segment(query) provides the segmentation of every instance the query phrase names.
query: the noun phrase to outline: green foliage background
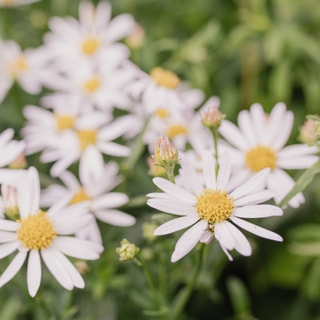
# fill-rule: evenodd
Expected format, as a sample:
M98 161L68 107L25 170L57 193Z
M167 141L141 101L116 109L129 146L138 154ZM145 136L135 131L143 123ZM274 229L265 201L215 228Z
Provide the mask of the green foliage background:
M194 87L202 89L207 96L216 95L221 99L220 109L234 122L240 110L249 108L252 103L260 102L268 113L277 101L283 101L295 115L294 129L290 138L290 143L296 143L298 131L308 113L320 113L320 8L318 0L236 0L232 1L200 0L112 0L113 16L123 13L130 13L145 30L146 36L145 42L141 48L132 50L131 60L148 73L154 66L161 66L175 72ZM231 264L213 241L208 247L205 262L195 289L181 319L228 319L297 320L320 319L320 181L317 177L305 191L306 203L298 209L286 209L283 217L262 220L261 224L281 234L285 240L281 244L248 236L255 252L251 258L236 256ZM170 264L170 256L178 235L159 237L152 241L141 236L142 224L150 221L155 212L145 206L126 209L138 218L137 226L129 228L117 228L102 224L105 251L99 261L89 263L89 270L85 278L87 288L69 293L57 285L49 273L44 272L40 292L34 300L26 294L25 271L21 271L12 282L0 289L0 319L105 319L164 319L157 312L141 268L133 263L120 263L115 253L121 239L125 237L139 246L153 276L159 276L159 288L169 300L191 278L196 252L192 253L176 264ZM0 38L16 40L23 48L36 47L42 44L42 35L48 31L47 21L52 16L77 16L79 0L44 0L38 3L11 9L0 9ZM17 139L24 122L22 107L27 104L39 104L39 96L30 96L15 85L0 107L0 130L10 127L15 128ZM131 197L142 195L154 190L144 157L138 164L128 182L126 191ZM42 171L42 184L48 184L48 166L40 164L37 155L27 160ZM10 258L0 262L0 272L9 264ZM297 179L301 172L292 172L293 178ZM162 221L166 216L157 215L157 221Z

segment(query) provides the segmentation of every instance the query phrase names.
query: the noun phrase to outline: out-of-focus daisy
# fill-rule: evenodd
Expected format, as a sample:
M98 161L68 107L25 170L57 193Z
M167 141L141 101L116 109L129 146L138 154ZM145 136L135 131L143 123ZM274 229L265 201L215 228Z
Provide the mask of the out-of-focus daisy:
M116 42L129 34L133 30L135 23L131 15L127 14L122 14L111 20L111 6L109 2L104 1L100 1L96 7L91 2L83 1L79 7L79 21L71 17L64 18L54 17L50 19L49 24L51 32L45 35L45 42L57 61L67 61L84 60L89 61L101 56L105 57L106 61L114 60L121 61L129 56L129 49L124 45Z
M93 146L96 152L103 153L108 155L124 157L130 155L130 149L126 146L111 141L119 137L128 130L131 120L124 116L117 119L102 126L96 118L91 118L86 115L85 114L83 122L79 122L75 130L69 130L65 132L62 141L60 139L51 144L50 148L43 151L40 159L44 162L49 162L56 161L52 167L50 172L52 176L58 176L73 163L80 159L86 151L89 146Z
M12 140L14 134L14 130L11 128L4 130L0 135L0 155L1 153L0 162L0 167L3 167L7 165L16 159L23 152L25 147L25 143L24 141L20 141Z
M46 47L42 47L35 49L29 49L22 51L18 44L13 41L7 41L5 42L0 40L0 102L4 99L7 93L15 81L27 92L30 94L37 94L41 91L43 82L45 78L44 67L48 60Z
M49 206L61 199L65 199L65 202L72 203L78 203L84 201L89 201L88 211L92 213L94 217L102 221L113 225L122 226L132 226L135 222L135 217L116 209L128 202L128 198L126 194L118 192L110 192L120 181L118 174L118 165L114 162L104 163L102 155L96 152L92 147L88 147L87 151L81 159L79 169L79 173L80 183L73 174L67 171L63 172L60 177L65 186L52 184L43 192L41 198L41 204L44 206ZM102 241L98 226L94 218L90 224L76 233L77 236L83 238L97 242L102 244Z
M269 115L266 115L261 105L255 104L251 107L250 111L244 110L239 113L238 118L238 122L239 128L227 120L223 121L219 131L224 138L235 147L230 150L232 158L236 164L233 168L233 185L237 185L244 181L257 172L265 168L270 168L270 172L266 180L266 186L275 192L275 200L278 204L284 196L291 190L295 183L294 180L282 169L300 169L309 168L318 160L318 156L314 155L318 150L316 147L312 147L302 144L297 144L284 147L290 135L293 123L293 113L286 110L286 106L282 103L277 103ZM289 201L289 205L293 207L298 207L304 200L304 196L300 193Z
M28 260L27 273L27 282L29 294L35 296L39 288L41 280L41 259L58 282L67 290L71 290L75 287L84 288L84 282L81 276L74 266L65 256L66 255L76 258L90 260L98 259L103 247L98 244L69 236L87 224L90 217L87 213L87 203L79 203L72 206L63 207L61 202L58 202L47 211L42 211L39 207L40 187L38 173L35 168L31 167L26 171L20 171L17 186L17 197L20 219L15 221L3 219L0 219L1 240L0 251L0 257L3 258L16 251L17 253L9 265L0 277L0 287L10 281L16 274L20 270L26 259Z
M82 112L83 105L79 97L68 95L54 95L52 96L47 96L42 100L45 105L53 109L52 111L35 106L29 105L24 107L23 112L28 121L22 130L22 134L26 143L26 154L30 154L47 149L61 142L65 133L71 130L75 130L85 124L94 122L98 125L102 125L111 120L111 116L106 113L91 110L90 112L86 113Z
M105 58L97 62L97 66L94 67L88 64L77 65L79 64L70 62L67 66L60 66L60 72L50 78L46 82L46 86L57 91L77 96L86 104L90 104L107 112L111 112L114 107L125 109L131 108L131 100L123 89L126 86L131 82L134 76L134 69L130 69L124 68L116 64L111 63L111 61L106 62Z
M0 0L0 7L14 7L22 5L26 5L32 3L40 1L41 0Z
M171 258L171 262L176 262L192 250L198 242L209 243L214 236L230 260L233 260L228 251L234 249L244 256L251 256L252 250L249 242L236 225L258 236L277 241L282 241L281 237L277 234L246 221L241 218L257 218L282 215L282 210L276 206L260 204L272 197L273 193L268 190L263 190L264 181L268 175L269 169L265 169L255 175L245 183L231 192L227 192L231 167L229 155L225 152L221 159L221 163L217 178L215 174L214 160L210 152L204 152L203 157L203 170L200 174L191 166L184 161L180 173L180 186L162 178L154 178L153 182L164 193L152 193L147 196L151 198L147 201L148 205L158 210L179 216L159 226L155 231L154 235L166 235L190 227L178 240Z

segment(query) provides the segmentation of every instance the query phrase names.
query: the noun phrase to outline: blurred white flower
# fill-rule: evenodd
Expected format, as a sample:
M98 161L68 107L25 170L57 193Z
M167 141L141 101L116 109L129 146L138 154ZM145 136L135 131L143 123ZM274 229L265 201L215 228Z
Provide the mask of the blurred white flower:
M175 215L180 216L161 225L155 230L154 235L166 235L190 227L178 240L171 258L171 262L176 262L192 250L198 242L209 243L214 236L230 260L233 260L228 251L234 249L244 256L250 256L252 252L250 244L246 238L236 225L258 236L276 241L282 241L281 237L277 234L246 221L241 218L257 218L282 215L282 210L276 206L260 204L274 196L270 190L263 190L264 182L270 169L265 169L260 172L231 192L227 192L229 179L231 171L231 165L228 153L224 153L221 159L221 163L217 178L215 174L214 160L210 152L204 152L203 157L203 170L200 174L191 166L184 161L180 173L180 186L162 178L153 178L155 185L164 192L147 194L150 198L146 203L155 209Z
M111 6L109 2L104 1L100 1L96 7L91 2L83 1L79 7L79 21L72 17L63 18L57 17L50 18L49 25L51 32L45 35L44 41L46 45L52 53L56 61L64 63L82 60L89 61L93 61L98 57L103 57L109 63L116 61L119 62L129 56L129 49L124 45L116 42L131 33L135 25L133 17L128 14L122 14L111 20Z
M91 117L86 114L83 117L82 121L78 121L75 130L67 130L63 136L63 140L59 139L53 141L48 149L44 150L40 158L42 162L49 162L56 161L53 165L50 172L52 176L58 176L73 163L80 159L87 152L87 147L91 146L96 149L97 152L115 156L125 157L129 155L131 151L127 146L113 142L112 141L125 133L132 122L126 116L117 118L117 119L111 122L105 123L102 125L100 121L97 121L97 117Z
M46 77L44 66L46 65L48 58L46 47L40 47L36 49L27 49L23 52L17 43L13 41L2 41L0 38L0 102L3 101L15 80L28 94L36 94L40 93L43 84Z
M121 180L118 175L118 166L114 161L104 165L103 156L90 146L81 159L79 169L79 174L80 182L71 172L65 171L59 176L65 186L55 184L51 185L45 190L43 190L41 197L41 204L46 207L51 205L60 199L65 199L65 202L72 203L78 203L84 201L89 201L88 212L93 214L92 222L80 230L76 234L78 237L102 243L100 232L97 224L95 218L107 223L118 226L132 226L135 222L135 218L127 213L116 209L128 202L128 198L126 194L118 192L111 191Z
M257 172L265 168L271 168L270 172L266 180L266 186L271 190L275 192L275 200L278 204L294 185L295 181L282 169L302 169L311 167L319 158L313 154L318 151L317 147L311 147L304 144L297 144L284 147L290 135L293 124L293 113L286 110L286 106L282 103L278 103L274 107L269 115L265 114L261 105L257 104L252 105L250 111L244 110L239 113L238 118L238 122L239 128L227 120L223 121L219 131L226 140L236 148L229 148L234 162L233 170L232 183L235 186L241 183ZM297 207L305 201L302 193L300 193L289 201L289 205L293 207Z
M86 212L87 203L81 203L66 207L63 207L61 202L56 203L46 212L39 209L40 187L38 173L35 168L31 167L26 171L19 171L19 175L17 181L17 200L19 209L20 219L15 221L10 220L0 219L1 240L0 251L0 258L6 257L17 250L18 252L4 272L0 275L0 287L10 281L16 274L20 270L26 259L28 260L27 275L27 282L29 294L34 298L39 288L41 280L41 258L49 270L59 283L67 290L71 290L75 287L84 288L84 282L81 276L74 266L65 256L66 255L76 258L90 260L95 260L99 258L99 254L103 251L103 247L98 244L84 240L68 236L73 234L78 230L87 224L90 217Z
M64 138L64 134L69 131L73 131L89 122L90 123L95 123L98 125L102 125L111 120L111 115L90 109L91 110L83 114L82 110L83 108L87 109L79 97L71 95L56 95L58 94L44 97L41 102L48 108L46 109L30 105L24 107L23 112L24 115L28 121L25 125L21 132L26 143L26 154L30 154L48 149L60 143Z

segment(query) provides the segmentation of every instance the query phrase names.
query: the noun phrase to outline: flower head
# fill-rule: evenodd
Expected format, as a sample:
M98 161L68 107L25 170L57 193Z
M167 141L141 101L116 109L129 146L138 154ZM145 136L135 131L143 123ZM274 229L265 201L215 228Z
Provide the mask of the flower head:
M158 210L180 216L161 225L155 230L154 235L160 235L169 234L190 227L180 238L176 244L171 260L173 262L177 261L191 251L198 242L209 243L214 236L219 243L221 247L231 261L232 258L228 251L234 249L243 255L250 256L252 251L250 244L246 238L236 226L244 229L258 236L276 241L282 241L281 237L273 232L257 226L242 218L257 218L282 215L282 210L274 205L259 204L273 197L273 192L264 189L264 181L269 173L269 169L265 169L255 175L246 182L230 192L228 184L231 171L231 165L228 153L223 154L217 179L215 175L214 159L210 152L204 152L202 173L198 173L189 163L183 161L179 176L179 185L174 184L162 178L153 178L154 183L165 193L152 193L147 196L151 198L147 201L148 205Z
M123 239L120 244L121 244L121 247L117 248L116 247L116 252L119 256L119 260L121 261L125 261L132 260L140 251L140 249L134 245L135 244L129 242L127 239Z

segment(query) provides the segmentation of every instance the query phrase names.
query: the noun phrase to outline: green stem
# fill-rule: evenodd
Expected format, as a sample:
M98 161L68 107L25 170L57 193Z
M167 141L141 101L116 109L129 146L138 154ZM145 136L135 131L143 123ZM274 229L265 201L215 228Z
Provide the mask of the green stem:
M147 266L141 257L139 255L134 258L136 258L143 269L145 275L150 289L152 293L154 300L158 307L160 307L161 306L156 288L152 279L151 273L150 272Z
M120 208L125 210L134 208L141 207L145 205L147 200L147 197L143 195L142 195L130 199L129 202L122 206L122 207Z
M168 180L173 183L175 183L174 172L174 167L172 164L170 167L169 165L166 169Z
M214 144L215 153L216 167L216 177L218 174L219 169L218 154L218 130L216 129L212 129L211 132L213 136Z
M169 313L169 320L176 320L181 314L191 295L194 288L200 272L203 260L203 259L205 244L201 242L201 246L198 252L198 254L195 269L192 278L187 287L182 290L177 298L177 302L173 307L173 311L172 309Z
M295 196L300 192L301 192L306 188L308 184L310 184L316 174L320 172L320 160L318 160L315 164L304 172L299 178L296 182L296 183L289 193L284 197L278 205L279 207L283 207L287 205L291 199Z

